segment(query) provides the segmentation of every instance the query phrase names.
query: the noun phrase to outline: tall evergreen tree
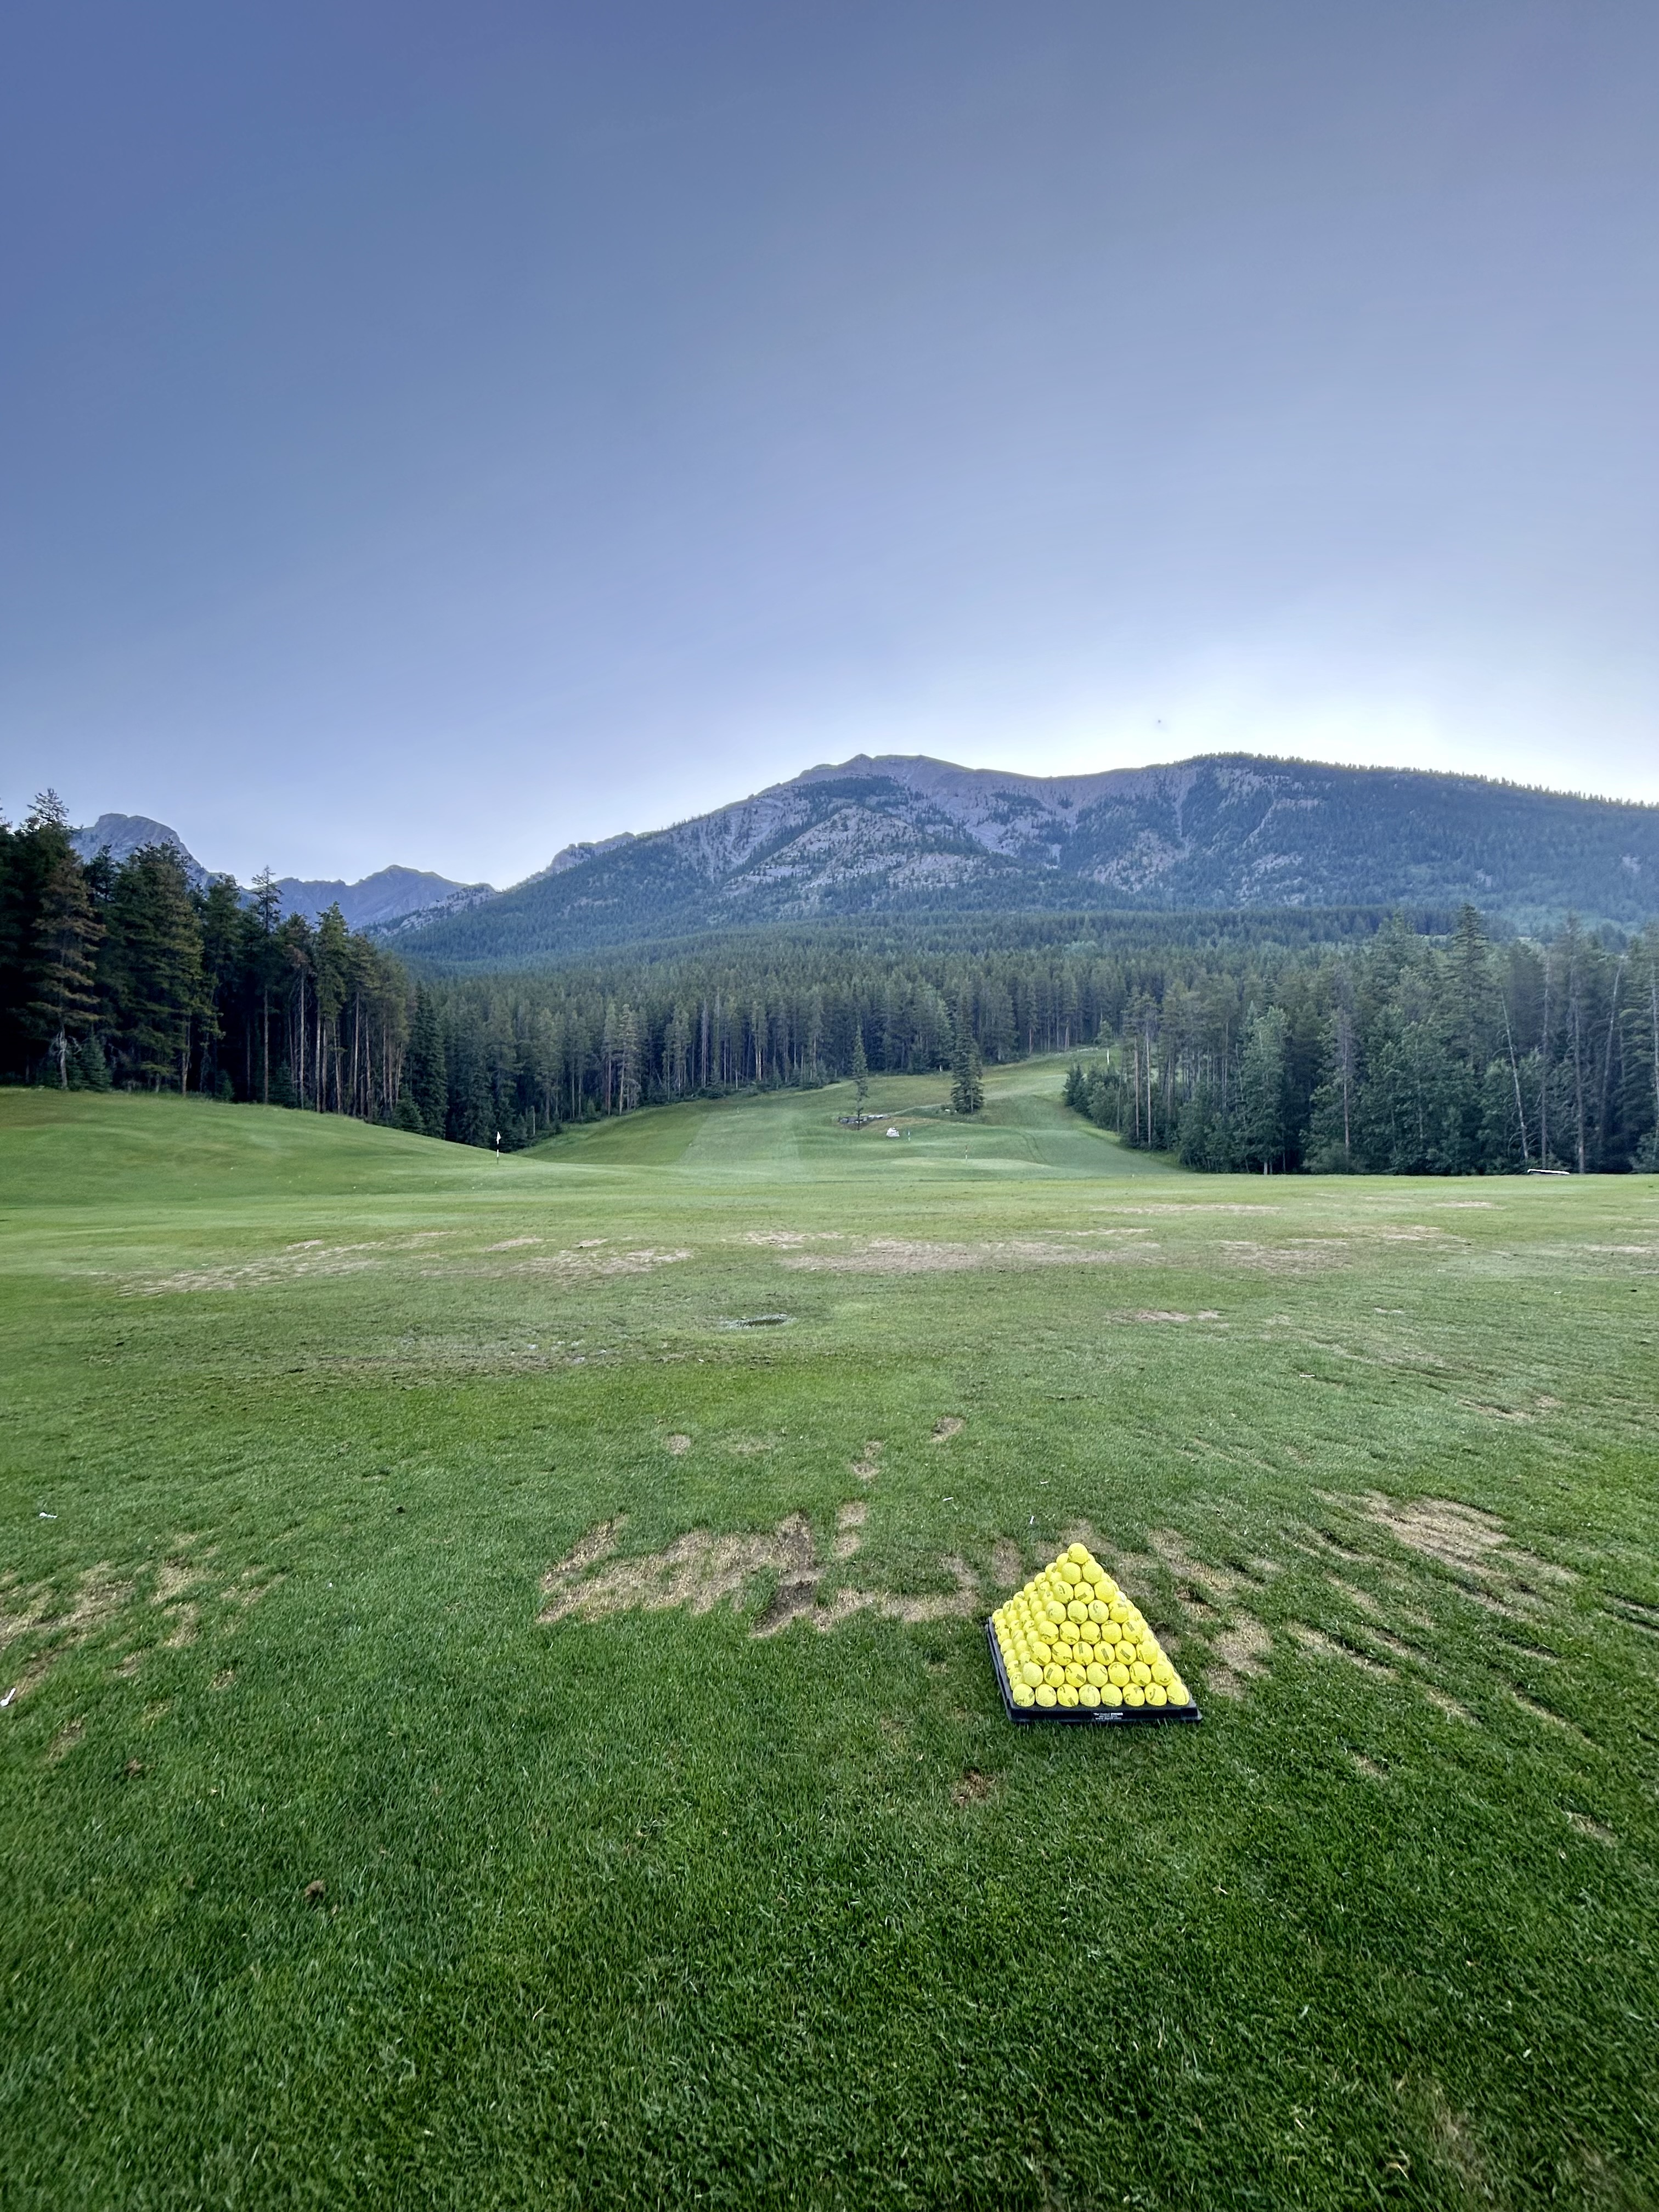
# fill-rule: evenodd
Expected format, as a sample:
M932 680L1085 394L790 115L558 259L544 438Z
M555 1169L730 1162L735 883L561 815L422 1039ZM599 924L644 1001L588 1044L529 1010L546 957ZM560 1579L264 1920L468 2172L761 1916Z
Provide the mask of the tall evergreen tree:
M49 791L37 799L27 827L36 844L36 910L29 962L33 994L27 1012L27 1024L45 1048L46 1059L61 1089L81 1079L81 1048L93 1029L98 1006L94 957L104 926L94 906L86 871L70 842L65 813L55 793Z
M957 1115L972 1115L982 1109L984 1100L981 1060L965 1003L958 1006L952 1055L951 1107Z
M445 1136L448 1116L448 1076L443 1036L431 995L423 986L416 989L406 1063L407 1090L419 1116L420 1127L428 1136Z
M111 896L100 977L109 995L118 1063L126 1072L155 1088L174 1084L187 1090L193 1028L203 1007L202 934L200 921L178 854L168 845L150 845L137 851L118 872Z

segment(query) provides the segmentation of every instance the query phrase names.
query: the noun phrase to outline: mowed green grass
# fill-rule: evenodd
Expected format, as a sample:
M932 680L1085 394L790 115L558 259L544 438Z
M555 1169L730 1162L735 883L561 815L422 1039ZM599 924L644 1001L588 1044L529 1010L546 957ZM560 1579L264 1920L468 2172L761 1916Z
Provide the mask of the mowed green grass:
M846 1091L652 1111L503 1160L331 1120L173 1100L0 1092L0 2200L8 2207L319 2205L1650 2205L1658 2175L1659 1185L1653 1179L1432 1182L1183 1177L1064 1115L1053 1061L994 1074L982 1124L939 1118L940 1083L875 1082L897 1138L837 1127ZM1179 1656L1201 1728L1017 1730L995 1699L979 1617L1006 1578L1084 1527ZM549 1571L612 1523L558 1587L673 1590L653 1558L698 1530L767 1546L793 1515L808 1519L819 1571L811 1615L757 1635L777 1576L763 1564L721 1601L539 1616Z

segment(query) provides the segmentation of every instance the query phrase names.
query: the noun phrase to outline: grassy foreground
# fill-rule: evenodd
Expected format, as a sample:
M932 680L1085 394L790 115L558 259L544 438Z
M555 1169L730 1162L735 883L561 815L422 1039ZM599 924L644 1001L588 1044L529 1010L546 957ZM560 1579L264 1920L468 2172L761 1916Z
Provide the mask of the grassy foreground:
M0 2199L8 2208L220 2205L1650 2205L1658 2178L1659 1184L1651 1179L1413 1183L1182 1177L1061 1114L1054 1063L994 1074L983 1126L915 1117L939 1084L877 1085L902 1136L836 1127L839 1091L646 1113L507 1160L300 1115L163 1100L0 1093L1 1691ZM1017 1732L1000 1717L979 1624L996 1592L1083 1531L1172 1645L1206 1716L1197 1729Z

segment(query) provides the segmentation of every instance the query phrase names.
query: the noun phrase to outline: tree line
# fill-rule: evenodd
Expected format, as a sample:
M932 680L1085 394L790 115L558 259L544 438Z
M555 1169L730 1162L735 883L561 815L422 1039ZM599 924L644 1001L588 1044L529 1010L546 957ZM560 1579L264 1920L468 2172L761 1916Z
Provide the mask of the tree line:
M1492 941L1475 908L1466 906L1446 938L1431 940L1395 924L1365 944L1271 964L1249 959L1173 963L1159 984L1149 976L1122 1008L1097 1056L1074 1063L1065 1086L1067 1103L1133 1146L1169 1152L1198 1170L1438 1174L1659 1170L1659 924L1623 943L1569 921L1551 942Z
M0 823L0 1081L161 1088L359 1116L471 1145L520 1147L563 1126L690 1097L854 1079L862 1093L872 1073L946 1073L957 1111L978 1110L983 1066L1042 1053L1075 1054L1068 1101L1137 1146L1171 1151L1191 1167L1449 1173L1563 1165L1579 1170L1659 1166L1659 927L1627 941L1570 924L1548 944L1492 935L1476 913L1408 919L1357 909L1316 914L974 917L734 931L508 976L416 975L331 909L316 923L283 914L269 871L246 893L224 877L193 888L172 848L150 846L120 865L76 855L60 805L46 793L20 827Z
M78 1089L149 1088L393 1120L403 1089L409 1024L409 982L402 966L330 908L314 927L301 915L282 916L279 896L268 870L247 896L227 876L193 887L178 853L164 843L143 848L118 866L105 852L83 863L73 846L62 805L48 792L16 828L0 819L0 1079Z

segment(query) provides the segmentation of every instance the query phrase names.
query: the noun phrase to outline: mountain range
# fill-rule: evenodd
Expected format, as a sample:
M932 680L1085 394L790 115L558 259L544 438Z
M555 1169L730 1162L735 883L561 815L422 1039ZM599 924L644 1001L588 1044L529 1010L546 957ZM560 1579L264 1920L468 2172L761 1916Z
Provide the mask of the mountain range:
M1633 927L1659 912L1659 808L1425 771L1350 768L1225 754L1164 765L1053 779L962 767L921 757L878 757L817 767L755 795L659 831L568 846L542 871L505 890L393 866L355 883L281 878L283 911L315 917L336 902L349 926L390 938L412 959L457 969L533 965L629 942L759 924L885 915L1386 906L1443 910L1468 901L1522 928L1550 927L1574 910L1589 923ZM72 836L84 858L106 847L118 861L147 842L172 843L197 884L206 875L172 830L147 817L108 814Z
M285 877L277 881L283 914L298 913L314 922L330 904L337 904L348 927L356 931L382 930L415 915L459 911L469 904L496 895L490 884L459 883L431 872L392 865L355 883ZM70 831L71 842L83 860L105 849L118 865L145 845L167 844L177 853L193 887L201 889L210 876L172 828L148 817L106 812L94 824Z
M1467 900L1522 927L1548 927L1574 910L1588 921L1632 927L1659 911L1659 809L1427 771L1357 769L1228 754L1165 765L1055 779L964 768L920 757L866 757L814 769L754 796L664 830L568 848L538 876L454 912L410 915L396 927L399 948L416 959L453 968L522 967L626 942L761 923L875 915L984 912L1392 906L1445 910Z

